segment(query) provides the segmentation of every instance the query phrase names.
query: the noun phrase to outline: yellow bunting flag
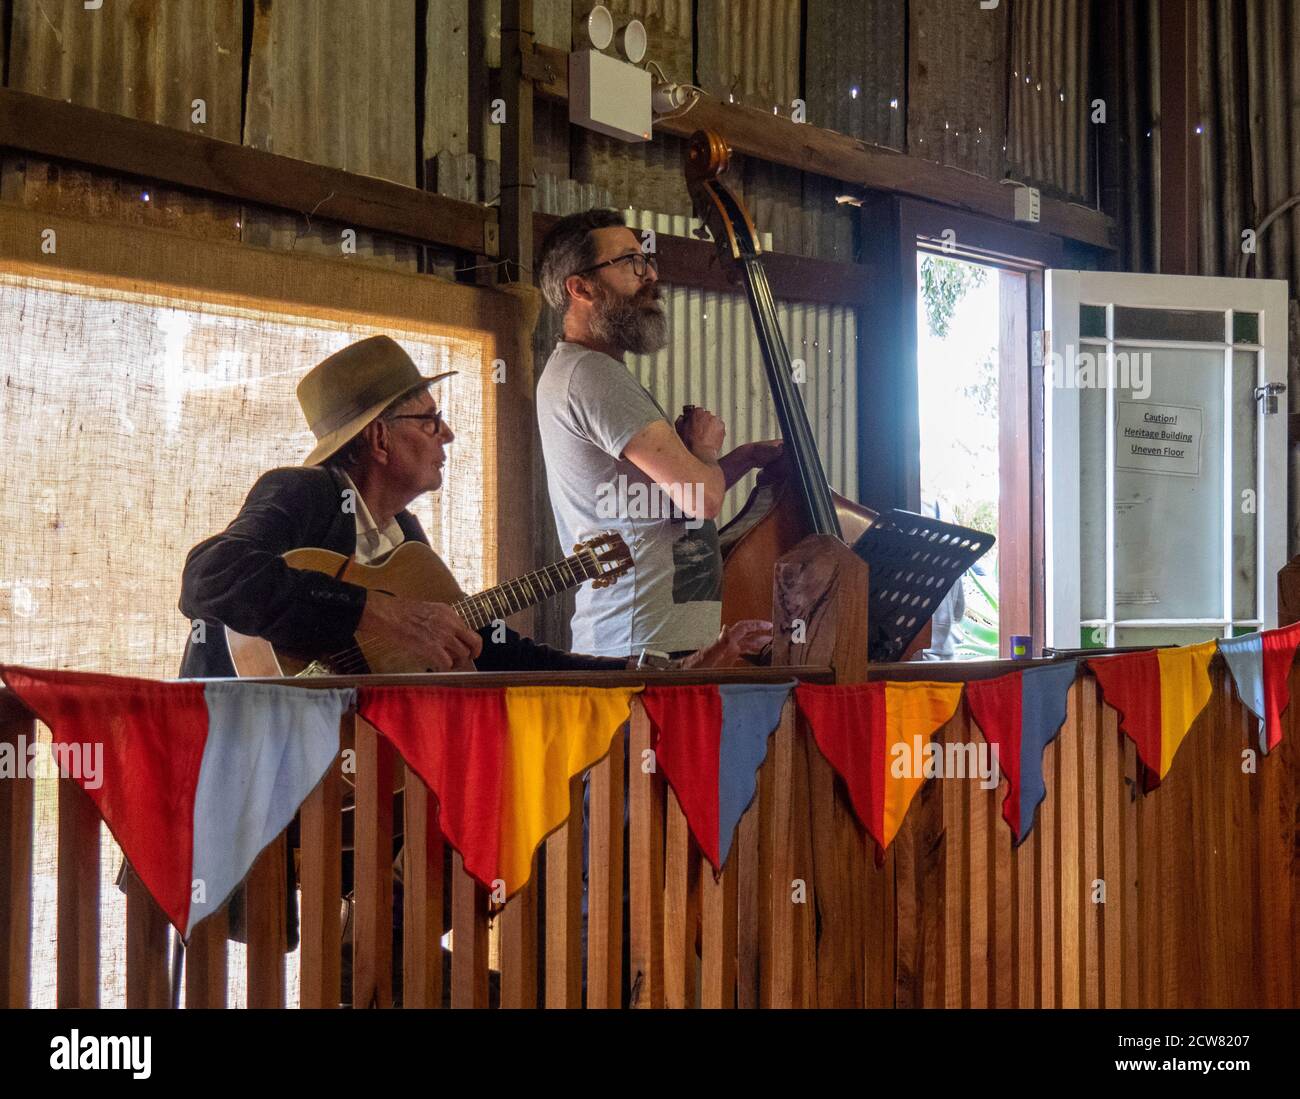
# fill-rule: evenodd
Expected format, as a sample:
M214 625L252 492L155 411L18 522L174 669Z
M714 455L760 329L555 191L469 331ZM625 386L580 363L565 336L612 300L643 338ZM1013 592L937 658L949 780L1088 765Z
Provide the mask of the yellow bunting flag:
M503 763L500 824L499 870L509 896L529 879L533 852L546 835L564 822L570 812L570 783L573 777L593 765L609 751L612 737L629 718L630 699L641 687L604 689L573 687L526 687L505 689L508 734Z

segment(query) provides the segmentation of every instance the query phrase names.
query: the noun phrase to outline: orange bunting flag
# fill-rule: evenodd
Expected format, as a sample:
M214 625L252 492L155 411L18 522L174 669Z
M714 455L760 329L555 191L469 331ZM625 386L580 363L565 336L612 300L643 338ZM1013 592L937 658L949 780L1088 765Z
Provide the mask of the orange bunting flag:
M820 750L845 782L857 818L883 850L892 842L926 773L925 746L932 735L953 717L962 693L961 683L915 682L885 682L851 686L800 684L796 689L797 702L810 727Z
M465 869L491 891L512 895L529 880L534 850L546 836L570 816L570 781L608 753L614 734L628 721L631 696L642 688L525 687L478 690L437 688L365 687L358 690L358 712L387 738L438 799L440 828L462 857Z
M1145 766L1144 788L1151 791L1166 776L1176 753L1196 717L1207 706L1212 690L1208 669L1217 649L1217 642L1213 640L1194 645L1089 659L1087 665L1095 676L1106 703L1119 712L1122 731L1135 743L1138 757Z

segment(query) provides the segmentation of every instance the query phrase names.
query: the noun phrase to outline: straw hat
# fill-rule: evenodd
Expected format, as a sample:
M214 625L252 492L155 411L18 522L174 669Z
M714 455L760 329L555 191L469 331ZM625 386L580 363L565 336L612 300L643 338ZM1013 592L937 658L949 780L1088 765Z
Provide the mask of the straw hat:
M430 377L423 377L407 352L391 337L380 335L358 341L334 353L313 368L297 385L297 397L309 426L317 440L317 445L302 464L309 466L320 464L348 443L393 402L457 372L449 371Z

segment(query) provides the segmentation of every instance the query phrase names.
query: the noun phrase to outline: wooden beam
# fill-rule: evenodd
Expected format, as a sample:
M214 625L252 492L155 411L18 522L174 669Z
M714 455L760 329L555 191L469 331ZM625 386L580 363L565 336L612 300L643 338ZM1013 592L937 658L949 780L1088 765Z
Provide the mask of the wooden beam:
M775 296L779 300L793 300L858 308L868 301L870 270L862 265L807 257L786 253L768 252L763 254L763 262ZM692 238L656 233L655 246L660 278L666 283L725 293L742 293L743 285L732 280L727 270L720 266L713 243ZM538 244L560 217L536 212L533 216L535 237Z
M381 179L344 171L192 133L0 87L0 146L154 181L158 181L376 231L489 256L497 255L497 210Z
M855 138L735 104L727 104L705 94L685 115L655 122L655 130L685 137L704 127L723 135L735 152L846 182L853 187L895 192L1014 222L1014 189L992 179L872 145ZM1042 197L1039 229L1112 251L1117 247L1114 220L1088 207ZM537 44L524 69L534 82L534 92L545 98L567 101L567 53Z

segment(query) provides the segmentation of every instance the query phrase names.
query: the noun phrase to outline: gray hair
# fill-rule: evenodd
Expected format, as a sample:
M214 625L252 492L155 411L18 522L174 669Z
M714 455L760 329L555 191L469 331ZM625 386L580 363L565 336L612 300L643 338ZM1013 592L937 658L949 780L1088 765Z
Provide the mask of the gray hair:
M537 281L548 304L562 316L568 312L569 298L565 285L567 278L595 264L596 247L591 235L595 229L626 226L623 214L611 209L595 208L561 218L546 235L539 253Z
M360 432L322 463L325 467L338 469L350 473L359 467L368 445L365 438L365 427ZM398 397L385 408L371 423L387 420L412 404L425 390L421 388Z

